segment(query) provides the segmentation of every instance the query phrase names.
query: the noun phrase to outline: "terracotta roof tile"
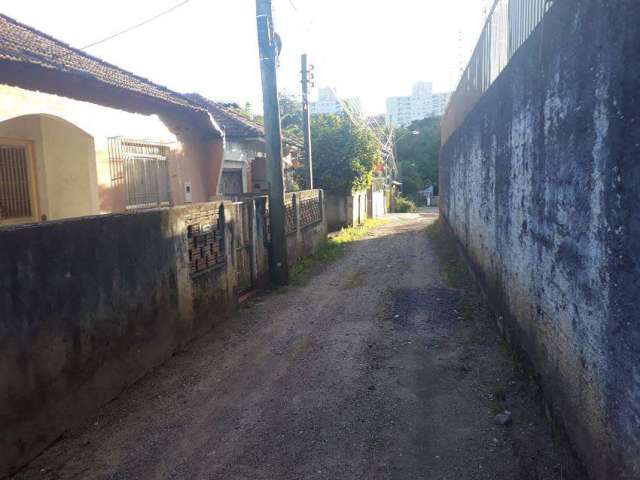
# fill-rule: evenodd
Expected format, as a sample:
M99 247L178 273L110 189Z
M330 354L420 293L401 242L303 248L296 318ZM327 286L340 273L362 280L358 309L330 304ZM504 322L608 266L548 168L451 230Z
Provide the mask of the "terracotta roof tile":
M226 136L231 139L264 138L264 126L219 103L206 98L198 94L186 94L185 96L193 102L207 109L211 115L225 132ZM284 142L290 145L302 148L304 145L302 140L290 135L283 135Z
M230 138L260 138L264 137L264 130L263 126L255 122L227 107L221 104L208 99L198 94L187 94L186 97L193 102L206 109L225 132L226 136Z
M201 110L180 94L83 52L35 29L20 23L0 13L0 62L16 62L37 65L41 67L89 77L105 84L176 105Z

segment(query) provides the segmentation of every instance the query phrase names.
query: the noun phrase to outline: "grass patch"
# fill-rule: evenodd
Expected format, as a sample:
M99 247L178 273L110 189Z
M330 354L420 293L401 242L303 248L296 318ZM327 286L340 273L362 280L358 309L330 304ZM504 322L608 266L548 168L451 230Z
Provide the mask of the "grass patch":
M363 225L343 229L339 232L330 236L325 244L317 252L312 255L299 260L290 270L290 275L292 283L300 283L305 273L309 271L332 262L344 254L349 246L354 242L361 239L372 229L386 224L389 220L381 219L367 219Z

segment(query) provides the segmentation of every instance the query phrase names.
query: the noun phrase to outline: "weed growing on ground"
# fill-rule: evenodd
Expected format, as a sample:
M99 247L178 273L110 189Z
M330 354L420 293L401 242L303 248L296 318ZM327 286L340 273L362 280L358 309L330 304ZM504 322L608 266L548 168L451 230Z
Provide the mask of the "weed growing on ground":
M372 229L386 224L389 220L381 219L367 219L363 225L343 229L339 232L330 236L325 244L314 254L298 261L292 268L290 272L291 281L295 284L300 283L305 273L320 266L328 264L335 260L344 254L350 244L361 239Z
M411 200L407 198L403 197L397 197L395 207L395 212L400 213L412 213L417 211L416 204Z

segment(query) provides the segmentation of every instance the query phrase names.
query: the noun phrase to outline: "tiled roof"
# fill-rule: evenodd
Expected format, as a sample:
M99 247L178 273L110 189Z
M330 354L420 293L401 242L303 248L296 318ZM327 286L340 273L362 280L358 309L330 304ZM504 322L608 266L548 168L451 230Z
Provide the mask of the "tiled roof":
M264 137L264 127L233 110L221 104L194 93L185 95L190 100L208 110L208 111L224 131L227 137L232 138L260 138Z
M32 28L22 24L0 13L0 63L12 62L35 65L40 67L85 77L124 90L160 101L197 110L201 110L180 94L83 52Z
M219 126L224 130L227 137L233 139L263 138L265 134L263 126L253 121L239 113L221 104L208 99L198 94L186 94L185 96L194 103L206 108ZM284 141L288 144L294 146L303 147L303 141L290 135L284 135Z

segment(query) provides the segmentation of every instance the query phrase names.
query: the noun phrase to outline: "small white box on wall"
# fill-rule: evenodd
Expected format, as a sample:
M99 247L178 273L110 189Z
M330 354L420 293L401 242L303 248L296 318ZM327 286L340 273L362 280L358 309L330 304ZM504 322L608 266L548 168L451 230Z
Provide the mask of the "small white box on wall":
M184 198L185 203L193 203L192 186L191 182L184 182Z

